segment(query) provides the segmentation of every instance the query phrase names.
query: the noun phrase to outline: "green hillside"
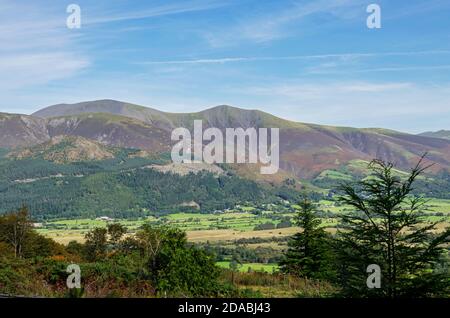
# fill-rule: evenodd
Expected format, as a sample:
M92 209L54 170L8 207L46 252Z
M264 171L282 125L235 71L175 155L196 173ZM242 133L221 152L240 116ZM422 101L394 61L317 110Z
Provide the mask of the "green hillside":
M5 157L0 160L0 213L16 209L25 203L33 213L33 218L40 219L109 216L125 218L184 211L190 211L206 213L231 208L240 203L249 202L274 202L283 198L294 198L298 193L285 187L271 187L227 173L219 175L208 172L191 173L186 175L160 172L147 166L154 164L162 165L168 162L166 157L133 157L135 150L122 149L113 159L97 161L85 161L60 164L39 158L27 158L20 160L15 160Z

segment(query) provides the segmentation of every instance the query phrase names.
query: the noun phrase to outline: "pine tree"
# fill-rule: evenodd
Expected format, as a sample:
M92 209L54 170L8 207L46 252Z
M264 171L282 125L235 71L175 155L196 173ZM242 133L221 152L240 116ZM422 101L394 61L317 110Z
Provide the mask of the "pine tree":
M450 281L448 272L436 270L441 264L445 250L445 244L449 242L450 228L440 234L435 234L436 224L427 224L423 218L423 214L426 210L426 200L411 194L414 182L428 167L423 165L423 157L407 178L401 178L394 168L393 164L378 160L372 161L370 165L371 175L355 184L345 184L340 187L345 194L338 200L348 206L352 207L354 211L343 216L339 239L340 278L344 296L371 297L422 297L447 294ZM380 288L369 289L367 285L367 267L371 264L379 265L381 271Z
M316 214L316 207L309 199L303 199L298 204L300 208L293 222L302 229L302 232L297 233L288 241L288 249L280 263L281 271L300 277L316 279L330 279L334 276L333 265L333 259L329 235L320 227L321 221Z

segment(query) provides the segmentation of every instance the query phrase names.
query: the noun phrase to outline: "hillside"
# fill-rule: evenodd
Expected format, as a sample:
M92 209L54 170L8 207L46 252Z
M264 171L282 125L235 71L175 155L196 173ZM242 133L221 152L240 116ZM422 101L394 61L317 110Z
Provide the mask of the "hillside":
M104 160L114 158L114 152L115 150L82 137L78 136L64 136L60 135L52 138L48 141L35 146L10 152L6 157L20 160L28 158L38 158L61 164L65 163L87 161L93 161Z
M102 160L77 161L61 163L60 155L68 153L72 146L68 143L65 148L57 150L52 146L39 146L33 149L35 156L24 156L20 159L0 158L0 214L16 209L24 204L30 208L36 220L60 218L75 218L84 217L92 218L105 215L117 218L141 217L147 215L164 214L185 211L193 211L206 213L231 208L240 203L247 202L275 202L281 200L277 194L282 188L265 186L224 172L220 168L200 170L194 166L189 172L185 166L180 170L172 166L163 158L151 158L135 157L133 150L119 150L113 157ZM284 196L289 195L295 197L295 191L283 190ZM109 151L101 155L113 155Z
M410 134L384 129L360 129L348 127L338 127L292 122L258 110L249 110L223 105L195 113L166 113L150 108L114 101L105 100L71 105L55 105L37 112L33 115L0 114L0 188L1 214L26 203L33 211L37 219L64 217L91 217L105 215L117 217L135 217L155 213L166 213L196 210L204 213L227 209L246 202L269 203L296 199L299 190L313 191L316 197L327 196L341 181L350 181L367 174L367 163L375 157L395 162L400 176L415 164L423 153L428 152L428 162L433 164L430 182L418 180L417 193L447 199L450 182L450 140ZM192 129L194 119L202 119L204 127L216 127L222 130L231 127L280 128L280 171L273 175L260 175L258 164L223 165L213 166L192 164L181 166L172 164L169 153L173 144L169 137L174 126Z
M437 138L449 139L450 141L450 130L438 130L440 131L430 132L425 132L420 134L420 136L430 137Z
M46 141L51 137L49 137L46 125L46 121L37 117L18 114L12 114L0 113L0 147L5 148L14 148L34 145Z
M58 117L54 117L47 119L47 128L50 136L67 135L84 137L101 143L107 145L125 148L132 148L149 150L155 153L170 150L170 136L168 132L146 123L132 118L106 113L87 113L85 114L73 115Z
M280 176L313 179L326 170L340 169L353 160L369 160L379 158L394 162L402 169L408 169L415 164L423 153L428 152L429 163L435 163L431 170L436 173L443 169L450 169L450 140L418 135L413 135L385 129L361 129L346 127L336 127L294 122L280 118L258 110L248 110L224 105L215 107L196 113L168 113L145 107L111 100L101 100L74 104L63 104L51 106L38 111L31 116L25 116L21 119L10 120L9 125L0 127L8 138L4 140L0 139L0 147L12 147L27 146L47 141L52 137L60 135L79 136L110 146L142 149L154 154L168 152L174 143L170 139L170 133L174 127L184 127L192 129L194 119L202 119L204 127L216 127L220 129L241 127L245 128L280 127ZM254 165L236 171L245 171L246 176L253 175ZM277 176L268 176L269 181L280 181ZM24 125L23 118L36 124ZM13 133L8 133L9 127L13 127ZM16 143L13 136L17 136Z

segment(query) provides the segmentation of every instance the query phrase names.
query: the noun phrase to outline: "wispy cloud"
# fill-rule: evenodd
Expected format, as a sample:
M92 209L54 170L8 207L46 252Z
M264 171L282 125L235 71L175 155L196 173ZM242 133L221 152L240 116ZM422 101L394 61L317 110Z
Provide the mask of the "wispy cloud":
M236 57L230 57L228 58L206 59L185 60L181 60L159 61L151 61L137 62L136 64L158 65L183 64L221 64L235 62L249 61L256 60L261 60L256 58Z
M80 52L80 46L76 46L78 34L69 32L65 24L65 10L58 16L41 5L25 5L14 2L8 2L0 11L0 41L2 45L0 49L0 93L8 89L18 89L30 85L45 84L50 81L70 77L87 67L90 63L89 59Z
M340 74L363 73L386 72L398 72L421 71L427 71L446 70L450 70L450 63L445 65L439 65L407 66L382 67L374 68L369 68L349 70L350 69L342 70L321 68L317 69L310 69L310 74Z
M255 57L228 57L205 59L178 60L156 61L150 61L136 62L136 64L158 65L179 64L223 64L227 63L250 62L273 61L311 60L334 59L349 60L357 58L385 57L392 56L414 56L437 55L450 55L450 50L431 50L429 51L424 51L392 52L355 53L343 53L329 54L307 55L287 56Z
M144 1L116 0L79 1L82 11L82 26L80 30L68 30L65 25L67 15L64 4L49 0L22 1L0 0L0 95L2 99L1 111L29 112L41 105L104 98L114 98L143 104L169 111L191 111L222 103L261 109L294 120L328 124L390 127L404 130L443 128L448 127L450 92L448 81L450 52L447 11L450 5L447 0L396 2L380 0L383 11L383 29L369 31L365 25L367 0L282 0L272 1L250 0L161 0ZM433 15L423 14L423 10L433 11Z
M194 12L215 9L226 6L231 2L224 1L212 0L200 1L196 0L194 1L183 1L151 7L151 8L133 11L122 12L120 13L110 12L101 16L89 17L84 21L86 25L100 24L117 22L151 18Z
M81 70L87 67L90 63L88 59L81 58L69 52L58 52L54 53L46 52L48 53L27 54L8 56L2 56L0 59L0 74L7 76L4 78L0 78L1 87L0 90L25 88L27 86L46 84L52 81L64 79L72 76L76 74Z
M250 16L245 17L245 20L237 21L237 26L221 30L216 30L203 33L205 38L212 47L221 47L226 46L244 41L250 41L259 43L270 41L288 36L292 32L292 28L288 28L290 24L314 15L324 13L329 13L336 17L347 17L347 13L341 15L342 10L360 6L365 1L359 0L318 0L314 1L299 1L291 2L289 6L284 5L280 8L276 8L262 15Z
M297 100L300 101L321 99L326 96L328 97L351 93L378 93L390 91L401 90L414 87L412 83L405 82L399 83L393 83L351 82L347 82L345 83L310 83L312 84L299 83L275 84L264 86L247 87L245 91L258 95L276 96L290 99L293 101Z

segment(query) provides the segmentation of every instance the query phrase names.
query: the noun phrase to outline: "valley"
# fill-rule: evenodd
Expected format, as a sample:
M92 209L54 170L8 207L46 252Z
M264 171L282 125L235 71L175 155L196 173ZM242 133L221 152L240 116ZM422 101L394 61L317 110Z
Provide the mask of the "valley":
M277 270L276 262L270 263L279 259L287 247L288 238L301 230L292 224L297 206L293 204L286 204L282 206L272 205L259 207L249 206L240 206L235 209L208 214L190 213L175 213L159 217L151 216L144 218L129 220L113 220L107 221L96 219L77 219L52 221L40 224L37 229L38 233L66 245L73 241L83 243L88 232L96 228L105 228L108 223L120 223L128 229L127 235L133 235L145 224L156 226L162 225L179 228L187 233L188 242L204 247L229 250L228 254L221 251L217 263L219 267L230 268L230 262L233 258L233 251L239 250L243 251L247 250L254 251L254 256L239 263L237 269L242 272L255 271L263 271L271 273ZM428 208L423 217L423 226L436 222L441 222L436 231L441 232L450 225L450 200L440 199L429 199ZM340 215L348 211L331 200L319 200L318 210L322 215L321 219L322 225L328 233L335 234L339 223Z
M450 143L445 133L414 135L382 129L362 129L324 126L292 122L259 111L220 106L196 113L186 114L165 113L150 108L114 101L105 100L69 105L55 105L37 112L31 116L23 115L0 114L0 214L28 206L36 232L68 247L85 242L87 235L96 229L106 229L109 224L120 224L126 228L125 237L132 238L146 226L176 228L186 233L187 242L213 254L218 267L240 272L243 276L248 272L278 272L278 264L287 248L289 238L302 230L294 224L300 198L305 195L315 201L322 228L334 237L339 229L342 215L353 212L351 208L342 206L337 200L340 184L367 178L370 172L369 163L374 158L392 161L397 165L393 172L398 178L405 178L420 156L428 152L425 163L431 165L427 172L417 179L413 194L428 198L427 208L420 212L423 227L441 221L434 233L442 233L450 224ZM230 127L280 128L280 169L275 175L261 175L259 164L191 163L174 164L170 157L170 131L178 126L192 129L194 120L202 120L207 128L216 127L223 131ZM263 294L282 293L282 288L275 291L260 286L256 289Z

